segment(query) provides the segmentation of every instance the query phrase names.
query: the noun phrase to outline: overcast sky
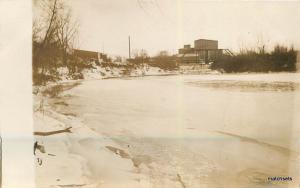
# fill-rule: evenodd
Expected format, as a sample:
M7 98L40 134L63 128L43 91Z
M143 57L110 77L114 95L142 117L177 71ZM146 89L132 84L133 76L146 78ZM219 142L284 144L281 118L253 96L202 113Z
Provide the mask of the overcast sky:
M300 48L300 1L281 2L271 1L258 2L258 1L247 2L237 1L218 1L182 0L71 0L71 5L73 9L73 14L78 20L80 25L79 34L79 46L83 49L99 51L103 51L109 54L128 56L128 35L131 36L132 49L145 49L152 55L156 54L159 50L167 50L172 53L184 44L192 44L195 39L203 38L219 40L219 48L228 48L233 50L237 50L241 48L250 48L263 43L269 46L279 43L289 45L294 44L295 48Z

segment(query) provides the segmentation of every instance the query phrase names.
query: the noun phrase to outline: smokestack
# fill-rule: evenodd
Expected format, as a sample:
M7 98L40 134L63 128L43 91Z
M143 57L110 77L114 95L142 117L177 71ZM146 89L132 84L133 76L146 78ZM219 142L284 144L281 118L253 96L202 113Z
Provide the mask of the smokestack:
M131 47L130 40L130 36L128 37L129 47L129 59L131 59Z

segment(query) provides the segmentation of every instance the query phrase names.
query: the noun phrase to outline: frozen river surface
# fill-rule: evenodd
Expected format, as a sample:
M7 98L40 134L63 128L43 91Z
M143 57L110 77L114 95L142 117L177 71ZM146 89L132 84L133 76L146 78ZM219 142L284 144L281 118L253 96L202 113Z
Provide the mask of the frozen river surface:
M86 126L102 135L99 139L111 139L118 147L107 146L108 150L116 153L126 160L131 160L136 171L131 173L139 173L145 175L150 183L149 187L181 187L185 188L204 187L212 188L233 187L298 187L299 180L300 124L300 74L254 74L250 75L196 75L151 77L87 81L67 92L72 96L65 99L68 106L59 110L78 115ZM291 177L292 181L269 182L267 177ZM102 171L96 168L95 173ZM112 181L127 181L126 180L110 180Z

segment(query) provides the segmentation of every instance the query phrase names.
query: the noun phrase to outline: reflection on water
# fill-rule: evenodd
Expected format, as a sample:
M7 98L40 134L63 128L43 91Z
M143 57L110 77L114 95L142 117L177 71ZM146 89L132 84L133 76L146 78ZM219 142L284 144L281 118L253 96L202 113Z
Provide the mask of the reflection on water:
M208 81L200 81L186 82L187 84L199 87L202 87L216 89L234 90L244 92L260 92L264 91L283 92L289 92L297 90L299 90L300 86L300 84L299 83L291 82L273 82L253 81L245 81L225 80L210 80Z

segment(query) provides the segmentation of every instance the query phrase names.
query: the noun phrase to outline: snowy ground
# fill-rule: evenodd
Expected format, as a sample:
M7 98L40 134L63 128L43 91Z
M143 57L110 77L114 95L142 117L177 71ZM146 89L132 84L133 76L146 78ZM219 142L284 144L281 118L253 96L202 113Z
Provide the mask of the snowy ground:
M109 78L129 77L150 76L157 75L161 75L178 74L178 71L171 71L163 70L157 67L153 67L146 64L137 65L133 67L127 66L127 70L125 65L125 67L119 67L118 64L113 64L110 66L100 66L95 64L97 63L92 63L93 68L83 69L82 71L83 79L86 80L102 79ZM72 80L66 67L61 67L59 68L58 69L58 73L61 80L62 81Z
M222 187L299 187L300 118L297 114L300 109L300 74L283 74L206 75L154 77L96 80L84 81L75 87L63 86L66 90L54 98L35 96L35 131L44 131L59 130L72 126L71 133L64 133L51 136L36 136L36 140L45 148L36 152L36 179L37 187L177 187L185 188L200 187L218 188ZM294 179L290 182L268 182L266 178L274 176L289 176Z

